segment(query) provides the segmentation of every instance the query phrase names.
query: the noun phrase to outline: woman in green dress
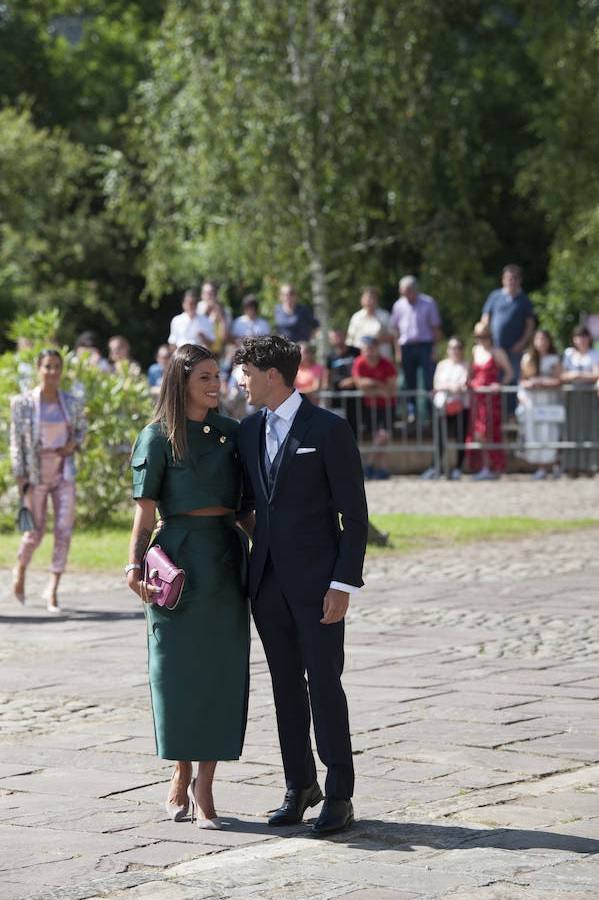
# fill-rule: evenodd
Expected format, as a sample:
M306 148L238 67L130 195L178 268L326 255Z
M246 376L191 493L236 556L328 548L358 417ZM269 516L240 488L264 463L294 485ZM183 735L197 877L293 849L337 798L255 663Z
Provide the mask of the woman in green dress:
M217 760L239 759L244 737L247 712L249 657L249 616L245 585L248 542L235 517L241 518L241 470L236 447L237 421L218 415L219 373L215 357L203 347L187 344L177 349L162 383L155 419L139 433L132 453L133 495L136 505L127 570L128 585L144 600L147 626L149 676L157 751L161 758L177 761L165 809L176 822L187 816L189 802L201 828L221 828L214 806L212 787ZM185 586L178 606L171 610L151 604L154 587L142 580L142 560L154 533L157 510L162 524L154 539L177 566L186 570ZM198 761L197 777L192 778L192 761Z

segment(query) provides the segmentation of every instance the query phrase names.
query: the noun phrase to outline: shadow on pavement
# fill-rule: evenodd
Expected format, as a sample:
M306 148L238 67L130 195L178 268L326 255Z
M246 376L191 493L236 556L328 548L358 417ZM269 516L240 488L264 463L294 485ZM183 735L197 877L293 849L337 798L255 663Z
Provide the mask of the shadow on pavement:
M349 831L331 835L327 838L319 837L313 840L326 840L345 844L350 848L373 851L383 851L394 849L410 852L419 847L450 850L466 850L474 848L492 848L508 850L546 849L587 854L599 854L599 839L595 839L538 830L505 828L497 829L474 829L456 826L444 826L386 821L374 819L359 819ZM264 822L224 815L220 816L225 826L225 831L258 834L270 837L312 837L310 830L310 820L296 826L275 828Z
M223 824L225 832L231 832L263 835L266 837L281 837L283 836L296 837L305 830L305 826L292 826L289 828L275 828L268 826L266 821L261 822L253 820L242 819L222 813L219 817Z
M47 614L42 611L37 615L0 615L0 624L8 623L25 624L63 623L67 621L127 621L143 619L144 615L143 611L112 611L90 610L79 610L66 608L58 614Z
M450 849L492 848L508 850L546 849L588 854L599 854L599 839L595 839L540 830L504 828L483 830L460 827L361 819L356 821L355 826L348 832L331 836L332 840L341 841L350 847L358 849L381 850L396 849L410 851L415 847L425 846L437 849Z

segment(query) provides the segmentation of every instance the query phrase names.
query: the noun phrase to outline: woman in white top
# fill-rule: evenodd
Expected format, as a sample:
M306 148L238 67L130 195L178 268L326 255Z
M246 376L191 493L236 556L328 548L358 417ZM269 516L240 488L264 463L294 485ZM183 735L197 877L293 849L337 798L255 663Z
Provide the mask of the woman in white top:
M563 455L563 468L573 475L583 472L592 473L599 470L599 401L594 387L599 378L599 351L594 349L592 335L586 327L578 327L573 330L572 346L566 349L563 358L563 369L561 380L566 389L567 431L566 439L577 443L588 442L595 443L595 447L582 447L565 451Z
M427 480L439 478L442 470L451 480L458 480L462 474L465 451L464 446L467 434L469 401L468 386L469 367L464 358L464 345L460 338L453 336L448 341L446 358L440 361L435 370L433 385L433 402L437 419L436 437L438 463L433 465L422 474L422 478ZM456 444L455 465L450 468L448 455L445 448L451 440Z
M550 333L543 329L538 329L534 334L532 344L521 361L521 377L518 394L519 405L516 412L519 420L521 440L525 444L551 444L559 441L565 416L562 395L559 390L562 367ZM519 454L529 463L537 466L532 479L545 479L550 467L556 464L558 453L557 448L545 447L525 449Z

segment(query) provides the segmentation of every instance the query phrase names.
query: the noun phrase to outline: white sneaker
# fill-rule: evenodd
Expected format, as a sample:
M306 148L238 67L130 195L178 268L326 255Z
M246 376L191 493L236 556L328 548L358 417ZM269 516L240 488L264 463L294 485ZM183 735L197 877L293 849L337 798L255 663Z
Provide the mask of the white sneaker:
M460 468L455 468L451 470L449 477L450 480L460 480L462 476L462 472Z
M546 470L542 468L538 468L531 476L532 480L544 480L547 476Z
M476 481L491 480L495 477L487 467L483 467L480 471L472 476L472 481Z
M423 480L434 480L439 479L440 475L439 471L434 467L430 467L421 474L420 478Z

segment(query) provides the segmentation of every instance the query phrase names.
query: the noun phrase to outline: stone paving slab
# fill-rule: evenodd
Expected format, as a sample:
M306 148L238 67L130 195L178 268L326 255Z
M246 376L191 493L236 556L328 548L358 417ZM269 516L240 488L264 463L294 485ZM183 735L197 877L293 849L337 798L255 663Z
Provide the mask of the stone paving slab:
M35 593L24 610L0 599L0 819L0 897L4 900L98 900L102 897L125 900L234 900L308 900L394 900L451 898L473 900L596 899L599 894L599 640L597 605L599 531L592 530L435 550L424 554L370 559L367 588L353 599L348 621L346 686L352 715L357 782L355 828L329 840L312 839L305 824L288 830L267 828L264 815L281 801L283 782L269 678L259 642L254 634L249 728L242 761L219 766L215 797L227 827L212 833L168 820L162 809L171 767L155 757L147 688L143 618L119 579L108 576L100 599L91 576L66 576L63 617L50 621ZM464 504L481 500L483 485L457 485ZM44 575L33 571L35 589Z

